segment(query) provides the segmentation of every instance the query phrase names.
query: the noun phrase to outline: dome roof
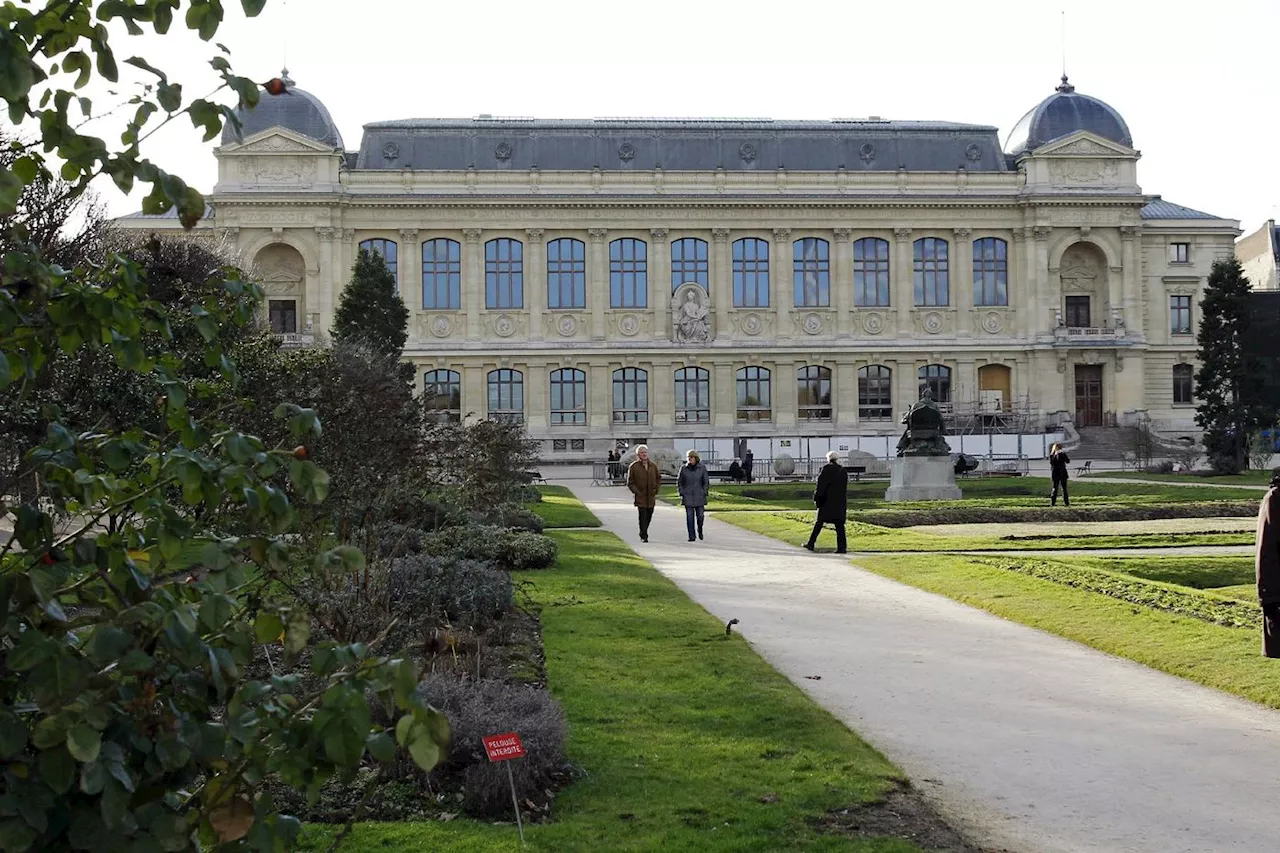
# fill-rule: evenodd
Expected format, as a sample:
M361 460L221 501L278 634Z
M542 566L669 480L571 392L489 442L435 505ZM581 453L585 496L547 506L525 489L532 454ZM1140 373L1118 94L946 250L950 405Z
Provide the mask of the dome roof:
M1077 93L1065 74L1055 92L1026 114L1015 126L1006 141L1005 150L1008 155L1015 156L1070 134L1083 130L1128 147L1134 146L1126 123L1117 111L1099 99Z
M343 148L343 142L337 127L323 103L314 95L295 87L288 75L288 69L283 69L281 75L288 88L284 94L276 96L264 94L253 109L236 111L243 125L239 138L247 138L272 127L283 127L317 141L339 149ZM221 143L226 144L238 141L235 128L227 123L222 130Z

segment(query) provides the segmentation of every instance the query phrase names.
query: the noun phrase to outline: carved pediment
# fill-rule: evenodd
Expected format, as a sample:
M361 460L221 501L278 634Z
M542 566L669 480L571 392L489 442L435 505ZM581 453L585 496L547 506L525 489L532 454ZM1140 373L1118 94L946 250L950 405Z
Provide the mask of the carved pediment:
M321 154L330 155L335 152L332 147L282 127L273 127L248 137L240 142L233 142L222 146L215 151L219 155L260 154Z
M1085 131L1077 132L1042 146L1034 152L1036 157L1077 157L1136 158L1136 151L1120 144Z

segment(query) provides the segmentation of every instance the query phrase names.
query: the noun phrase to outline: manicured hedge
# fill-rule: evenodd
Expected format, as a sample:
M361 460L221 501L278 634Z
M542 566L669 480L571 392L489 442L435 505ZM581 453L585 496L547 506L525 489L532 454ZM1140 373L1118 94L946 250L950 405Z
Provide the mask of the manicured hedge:
M930 525L991 523L1060 522L1099 522L1145 520L1173 518L1252 517L1258 513L1258 501L1250 500L1136 505L1113 505L1070 507L1018 507L940 506L921 509L899 510L894 509L854 511L850 514L862 522L889 528Z

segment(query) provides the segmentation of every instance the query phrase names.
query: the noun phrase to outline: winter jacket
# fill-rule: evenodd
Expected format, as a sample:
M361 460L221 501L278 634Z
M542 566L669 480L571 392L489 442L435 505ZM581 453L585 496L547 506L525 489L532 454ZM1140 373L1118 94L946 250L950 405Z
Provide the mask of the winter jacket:
M644 462L637 459L628 467L627 486L635 497L634 506L650 508L655 507L661 483L661 476L660 469L651 459Z
M1258 518L1256 545L1256 578L1258 597L1263 606L1280 603L1280 487L1273 486L1266 494L1261 503Z
M705 507L707 502L709 489L709 476L705 465L698 463L692 464L686 463L681 469L678 476L677 486L683 505L694 507Z
M831 462L824 466L818 478L813 496L814 502L817 508L817 520L823 522L845 522L847 511L847 498L848 474L845 468L836 462Z

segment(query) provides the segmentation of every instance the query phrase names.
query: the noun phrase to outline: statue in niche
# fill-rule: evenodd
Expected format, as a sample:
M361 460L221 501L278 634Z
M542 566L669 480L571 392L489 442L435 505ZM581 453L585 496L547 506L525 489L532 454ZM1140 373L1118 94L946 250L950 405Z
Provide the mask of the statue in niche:
M688 283L678 288L673 295L672 306L672 319L676 342L681 343L708 344L712 336L707 292L697 283Z
M897 447L897 456L948 456L951 450L943 435L944 426L942 412L933 400L931 390L926 386L922 391L920 400L911 406L909 410L903 414L901 421L906 427Z

